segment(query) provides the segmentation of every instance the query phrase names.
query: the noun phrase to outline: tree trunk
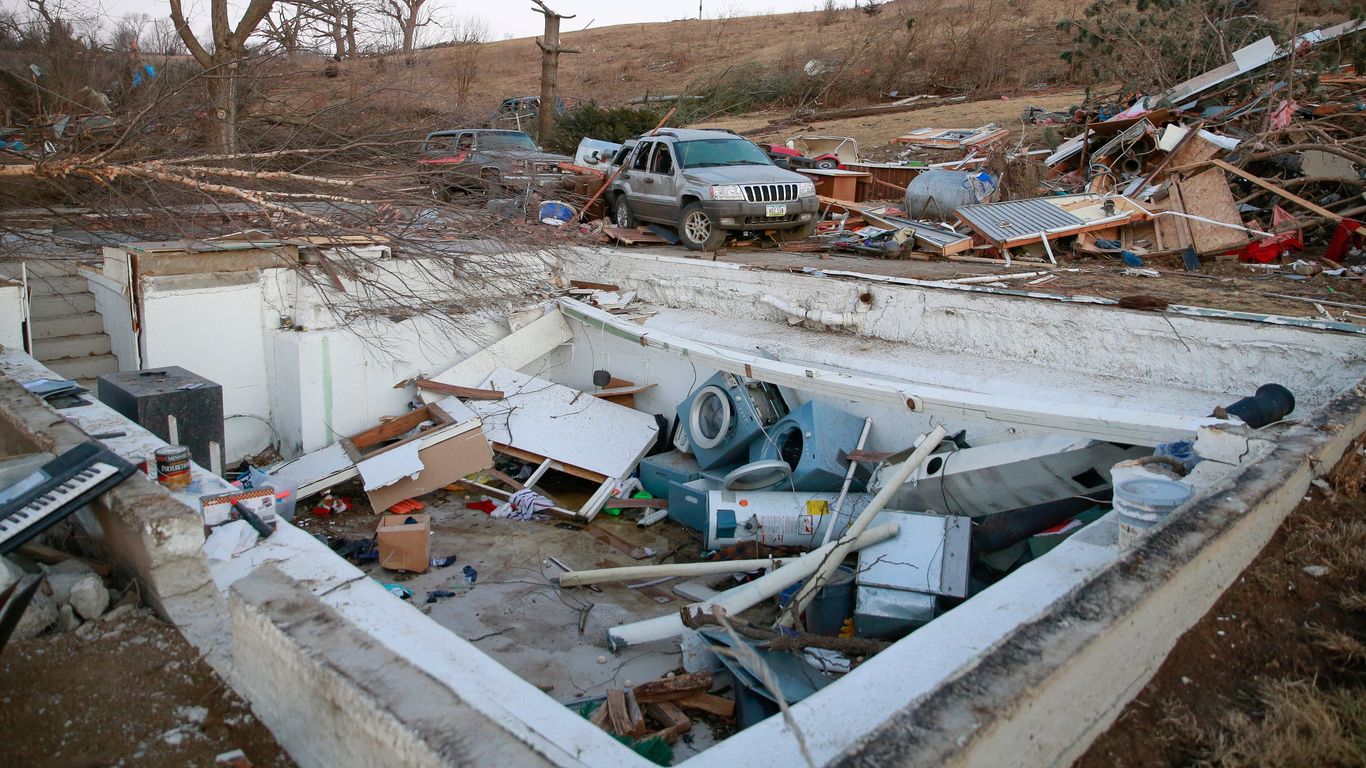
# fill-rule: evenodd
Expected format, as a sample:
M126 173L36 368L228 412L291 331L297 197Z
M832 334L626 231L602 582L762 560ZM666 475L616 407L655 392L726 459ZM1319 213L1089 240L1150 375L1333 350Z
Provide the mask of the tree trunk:
M239 61L225 57L216 63L212 74L208 76L210 99L214 112L212 116L213 131L212 133L217 150L224 154L234 154L238 153L237 128L237 94Z
M544 41L542 47L542 67L540 87L540 101L537 126L537 142L543 144L549 139L555 116L557 91L558 58L560 51L559 38L560 16L548 12L545 16Z
M357 50L355 22L356 12L353 8L348 7L346 11L346 33L347 57L354 58L357 54Z
M409 16L404 20L403 29L403 37L402 50L404 54L411 54L414 48L417 16L417 12L411 12Z

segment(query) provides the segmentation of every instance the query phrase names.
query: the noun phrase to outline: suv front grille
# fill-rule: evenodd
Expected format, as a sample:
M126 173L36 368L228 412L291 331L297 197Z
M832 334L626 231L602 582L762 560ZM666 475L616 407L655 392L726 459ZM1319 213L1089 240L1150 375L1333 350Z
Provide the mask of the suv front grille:
M755 184L743 186L745 197L750 202L782 202L795 201L797 197L797 184L790 183L782 184Z

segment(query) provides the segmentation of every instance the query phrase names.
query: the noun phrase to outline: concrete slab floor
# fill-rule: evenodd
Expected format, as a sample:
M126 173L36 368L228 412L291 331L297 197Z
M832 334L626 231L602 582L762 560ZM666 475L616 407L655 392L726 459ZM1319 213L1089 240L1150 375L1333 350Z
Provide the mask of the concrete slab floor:
M400 585L413 591L412 605L555 699L567 703L603 695L608 690L656 679L681 668L677 644L653 644L650 648L619 655L610 654L604 643L608 627L673 612L688 602L671 591L672 582L645 590L630 589L624 584L604 584L598 593L585 588L560 590L549 580L562 571L546 559L553 556L572 570L698 560L700 543L696 533L667 520L643 530L634 524L642 510L624 510L619 518L602 514L589 526L553 520L520 521L497 519L465 505L485 497L442 490L421 498L432 521L431 554L434 558L456 555L456 563L417 574L386 570L373 562L359 566L380 583ZM301 508L294 522L306 532L334 537L369 538L379 522L354 482L338 492L356 502L351 512L322 519ZM674 746L679 759L704 750L727 735L698 717L691 732ZM588 494L572 481L555 479L539 486L573 508ZM647 546L656 554L637 561L622 550ZM426 603L429 591L455 591L455 596ZM462 568L472 566L478 574L474 584L468 584Z

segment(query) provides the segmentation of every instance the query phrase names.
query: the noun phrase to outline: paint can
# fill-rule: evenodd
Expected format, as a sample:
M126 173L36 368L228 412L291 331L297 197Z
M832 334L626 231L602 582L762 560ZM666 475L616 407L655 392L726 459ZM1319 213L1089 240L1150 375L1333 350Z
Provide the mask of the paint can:
M1193 492L1190 487L1175 481L1151 477L1123 480L1114 487L1113 507L1118 517L1118 543L1122 549L1128 549L1140 540L1149 530L1162 522L1170 513L1188 500Z
M173 445L157 449L154 453L157 480L163 486L172 491L181 490L189 486L191 478L191 452L187 447Z
M560 201L545 201L539 206L538 219L543 224L554 226L561 226L572 220L576 214L574 208L568 204Z

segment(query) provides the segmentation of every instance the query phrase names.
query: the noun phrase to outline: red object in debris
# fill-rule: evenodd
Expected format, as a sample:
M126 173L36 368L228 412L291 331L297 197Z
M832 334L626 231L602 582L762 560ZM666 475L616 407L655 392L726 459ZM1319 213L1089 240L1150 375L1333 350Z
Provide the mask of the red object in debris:
M388 512L394 514L407 514L421 510L425 508L425 504L415 499L408 499L398 502L389 508Z
M333 514L340 514L349 511L351 508L350 502L346 499L342 497L336 497L329 494L324 496L311 512L315 516L323 517Z
M1264 264L1270 263L1276 260L1284 253L1290 250L1302 251L1304 247L1302 230L1298 228L1253 242L1240 249L1228 253L1237 253L1239 261ZM1272 223L1273 229L1287 223L1296 222L1296 218L1279 206L1272 206Z
M487 498L476 502L467 502L465 506L469 509L480 511L486 514L490 514L498 507L495 503Z
M1346 258L1350 245L1359 248L1366 247L1366 237L1363 233L1363 225L1360 221L1349 219L1343 219L1338 225L1333 235L1325 254L1325 258L1340 264Z

